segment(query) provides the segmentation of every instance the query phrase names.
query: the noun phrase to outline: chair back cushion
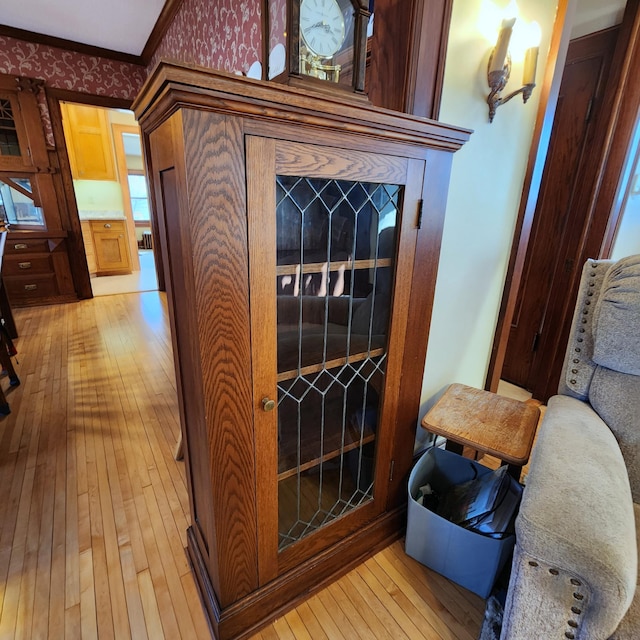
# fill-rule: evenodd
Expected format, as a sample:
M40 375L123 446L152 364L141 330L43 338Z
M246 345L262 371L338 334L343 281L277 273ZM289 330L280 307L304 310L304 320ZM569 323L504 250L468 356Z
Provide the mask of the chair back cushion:
M626 464L634 502L640 503L640 376L632 375L611 370L598 365L592 379L589 392L589 401L592 407L613 433L618 443Z
M640 375L640 254L622 259L616 263L606 272L601 291L594 310L593 326L594 348L593 359L595 363L612 370L633 375Z

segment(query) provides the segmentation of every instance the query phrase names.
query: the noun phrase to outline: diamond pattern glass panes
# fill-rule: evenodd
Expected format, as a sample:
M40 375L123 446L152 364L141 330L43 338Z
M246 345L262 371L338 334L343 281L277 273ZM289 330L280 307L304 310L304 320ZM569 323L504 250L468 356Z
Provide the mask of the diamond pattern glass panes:
M45 223L42 208L35 205L33 198L31 182L29 178L0 178L0 215L5 222L15 226L28 227L43 227Z
M277 176L277 247L278 411L279 546L280 550L373 498L376 430L387 357L387 339L396 247L396 233L403 187L393 185L284 176Z
M0 155L9 156L20 156L21 154L16 127L11 102L6 99L0 99Z

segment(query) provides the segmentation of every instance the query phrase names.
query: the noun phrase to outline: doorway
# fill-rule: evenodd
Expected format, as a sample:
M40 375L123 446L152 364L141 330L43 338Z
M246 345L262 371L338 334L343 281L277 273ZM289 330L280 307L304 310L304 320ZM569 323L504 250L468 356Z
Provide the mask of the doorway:
M557 389L560 367L553 365L557 352L564 356L563 342L564 318L571 317L575 299L573 283L582 269L582 238L589 221L585 215L584 195L588 188L593 159L592 152L602 124L599 117L619 29L611 29L572 42L569 47L544 171L523 272L502 370L502 379L531 392L536 399L546 401Z
M152 242L150 208L139 128L131 111L98 107L70 102L60 101L66 147L72 172L74 192L77 204L93 296L154 290L158 289Z

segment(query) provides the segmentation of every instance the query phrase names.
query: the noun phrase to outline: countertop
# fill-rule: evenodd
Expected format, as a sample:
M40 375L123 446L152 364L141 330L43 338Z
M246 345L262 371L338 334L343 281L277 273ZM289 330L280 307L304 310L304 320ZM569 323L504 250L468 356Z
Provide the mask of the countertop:
M126 220L125 216L122 211L112 210L79 210L79 216L80 220Z

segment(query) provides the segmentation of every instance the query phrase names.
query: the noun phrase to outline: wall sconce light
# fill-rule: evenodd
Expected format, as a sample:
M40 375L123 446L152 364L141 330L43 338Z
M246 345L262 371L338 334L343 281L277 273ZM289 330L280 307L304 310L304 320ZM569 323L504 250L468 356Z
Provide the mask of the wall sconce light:
M501 94L509 80L511 69L511 57L509 53L509 45L516 20L515 18L503 19L496 45L491 54L488 64L488 83L490 91L487 101L489 108L489 122L493 121L498 106L504 104L521 93L525 104L530 97L535 86L535 80L539 48L540 30L537 23L531 23L530 28L530 40L536 39L535 45L526 49L524 59L523 86L517 90L503 97Z

